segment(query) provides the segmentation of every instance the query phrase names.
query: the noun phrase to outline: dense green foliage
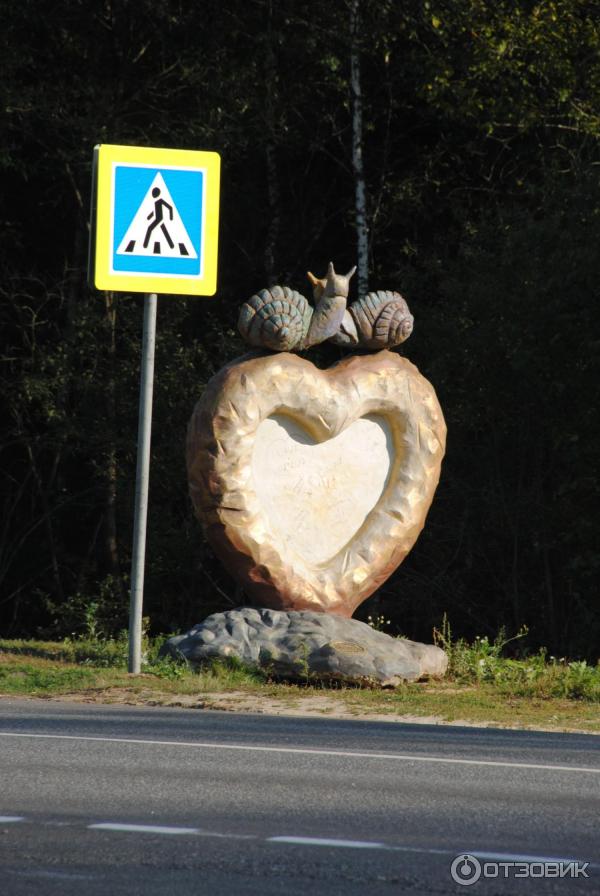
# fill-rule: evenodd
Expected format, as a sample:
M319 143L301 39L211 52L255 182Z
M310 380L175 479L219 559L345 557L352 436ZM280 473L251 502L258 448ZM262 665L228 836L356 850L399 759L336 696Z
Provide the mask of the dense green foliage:
M223 158L219 290L216 300L164 297L159 303L146 604L153 631L178 629L236 601L233 584L204 544L187 499L182 444L190 410L210 375L243 349L234 329L238 304L267 282L283 282L306 292L304 270L322 271L330 258L348 268L355 255L351 118L349 4L266 0L106 2L6 0L2 32L0 189L3 213L0 252L0 405L3 424L1 444L0 627L5 634L68 633L89 627L90 604L99 633L114 634L126 623L135 462L141 321L140 297L95 294L85 284L91 152L98 142L214 149ZM594 322L599 276L600 4L595 0L550 0L546 2L462 0L362 0L361 72L364 107L364 157L369 207L371 288L395 288L406 294L417 328L403 350L435 385L447 418L449 443L442 479L425 531L406 562L381 590L378 605L405 635L424 638L446 611L465 637L528 625L530 646L596 660L600 642L596 589L600 564L594 537L600 439L591 386L598 378L598 337ZM339 356L333 347L320 354L325 364Z

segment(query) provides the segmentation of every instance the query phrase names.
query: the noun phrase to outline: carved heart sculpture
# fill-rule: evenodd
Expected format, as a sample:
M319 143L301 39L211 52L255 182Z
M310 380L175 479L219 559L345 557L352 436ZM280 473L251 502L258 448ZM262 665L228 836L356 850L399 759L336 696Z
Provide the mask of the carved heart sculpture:
M240 359L221 370L208 384L194 411L188 432L187 459L192 499L207 536L219 556L259 604L276 609L323 611L348 616L390 576L412 547L422 528L439 479L447 429L433 388L408 360L385 350L375 355L351 356L326 370L320 370L307 360L288 353Z

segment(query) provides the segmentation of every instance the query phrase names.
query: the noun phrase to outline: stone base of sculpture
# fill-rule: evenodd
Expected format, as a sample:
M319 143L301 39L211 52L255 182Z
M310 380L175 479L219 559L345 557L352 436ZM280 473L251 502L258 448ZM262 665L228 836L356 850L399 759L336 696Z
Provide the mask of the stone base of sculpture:
M275 678L294 681L325 681L372 686L394 687L406 682L445 675L449 659L440 648L390 636L354 619L310 611L279 611L263 608L239 608L225 612L213 614L186 633L170 638L162 647L162 655L184 658L192 665L200 667L214 660L225 660L233 657L246 664L266 671Z

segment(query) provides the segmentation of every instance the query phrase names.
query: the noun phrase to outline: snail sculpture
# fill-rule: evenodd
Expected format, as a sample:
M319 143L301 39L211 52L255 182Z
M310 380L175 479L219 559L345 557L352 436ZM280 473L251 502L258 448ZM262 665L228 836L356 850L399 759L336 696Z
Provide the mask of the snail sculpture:
M345 275L337 274L331 261L325 278L318 278L309 272L308 277L313 287L314 309L304 296L286 286L275 286L260 291L243 304L239 314L238 328L242 336L250 345L277 351L301 351L325 341L348 347L361 347L374 350L392 348L404 342L412 333L413 319L406 302L399 293L391 291L371 292L346 307L350 280L355 271L355 266Z

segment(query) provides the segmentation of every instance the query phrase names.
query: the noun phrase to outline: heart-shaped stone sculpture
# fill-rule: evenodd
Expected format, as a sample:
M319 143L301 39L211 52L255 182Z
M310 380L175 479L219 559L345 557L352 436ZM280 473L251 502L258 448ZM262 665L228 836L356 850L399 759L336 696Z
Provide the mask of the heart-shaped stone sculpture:
M188 471L192 499L210 542L227 566L259 604L276 609L323 611L350 617L357 606L377 589L408 554L422 528L439 479L447 429L433 388L408 360L385 350L374 355L352 356L323 371L299 356L285 353L240 359L223 368L209 383L190 421L187 446Z

